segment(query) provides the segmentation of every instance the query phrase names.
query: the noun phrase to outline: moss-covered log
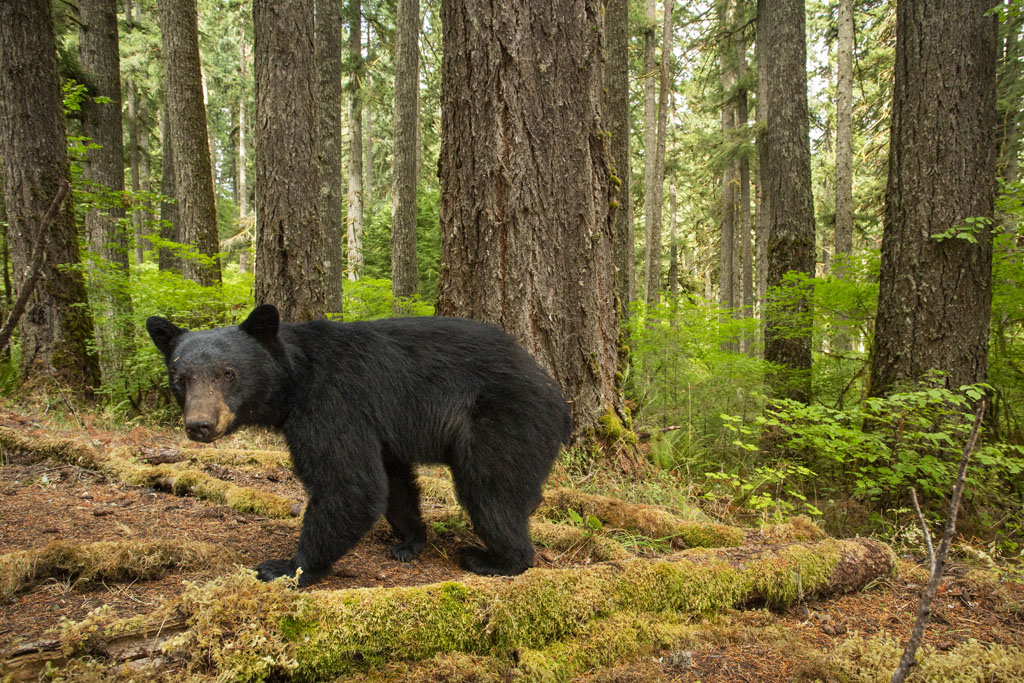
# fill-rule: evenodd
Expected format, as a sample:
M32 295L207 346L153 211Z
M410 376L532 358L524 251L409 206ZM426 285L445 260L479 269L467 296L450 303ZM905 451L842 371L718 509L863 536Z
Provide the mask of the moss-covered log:
M274 676L317 681L392 662L424 660L446 652L499 657L513 650L536 650L537 666L542 666L558 644L600 630L607 619L663 619L706 614L755 602L781 606L805 597L855 590L892 570L895 558L885 543L864 539L757 548L690 550L656 562L637 558L570 569L533 569L516 578L477 578L428 586L299 592L280 581L265 585L247 570L187 589L178 603L164 607L165 614L185 616L184 630L161 644L164 654L185 660L192 667L228 680L260 680ZM158 620L159 614L131 620L92 621L87 628L69 628L61 645L66 653L102 652L105 638L123 638L127 631ZM571 669L591 667L591 657L583 652ZM647 636L634 628L634 640L661 637L654 627Z
M138 461L136 449L123 446L114 446L98 449L83 441L61 438L30 436L6 427L0 427L0 444L3 448L30 454L41 459L50 458L99 472L112 479L135 485L147 486L171 492L177 495L188 495L227 505L239 511L253 513L273 518L287 518L295 516L300 511L296 506L296 502L281 496L250 487L244 487L179 464L148 465Z
M222 547L200 542L158 540L154 541L105 541L82 544L62 542L54 542L38 549L17 551L0 555L0 597L6 598L37 583L50 578L68 579L77 582L147 580L160 577L170 570L185 570L223 568L240 559L235 553Z

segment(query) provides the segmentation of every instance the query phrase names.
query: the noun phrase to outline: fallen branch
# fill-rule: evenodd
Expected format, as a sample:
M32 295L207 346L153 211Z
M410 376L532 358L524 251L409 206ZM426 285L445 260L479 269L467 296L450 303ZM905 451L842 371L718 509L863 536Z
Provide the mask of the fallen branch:
M59 647L36 651L30 663L5 655L4 668L19 680L36 675L49 655L53 661L111 651L111 641L136 658L140 651L126 635L134 631L139 644L224 680L293 678L325 680L398 660L417 662L445 652L500 657L517 648L543 650L592 633L599 623L620 614L700 616L750 604L787 605L803 598L857 590L892 571L896 559L886 544L868 539L853 539L770 547L690 550L656 562L637 558L570 569L535 569L513 579L472 577L463 582L447 582L425 586L299 592L282 581L262 583L248 570L188 588L180 598L148 616L125 620L100 615L66 629ZM184 616L184 627L163 639L153 639L153 623ZM109 658L111 668L124 660Z
M70 184L66 180L61 183L54 199L49 208L40 221L34 240L35 245L31 259L27 277L23 283L19 294L0 331L0 351L7 347L14 330L24 311L37 283L41 276L46 253L46 248L49 226L56 217L70 190Z
M944 532L938 550L933 559L929 581L923 594L918 614L908 642L896 670L892 673L891 683L902 683L914 662L917 649L920 645L926 627L931 617L931 606L938 589L944 567L955 532L957 517L966 477L969 458L977 444L986 407L986 400L982 398L976 411L974 423L960 461L957 479L954 486Z

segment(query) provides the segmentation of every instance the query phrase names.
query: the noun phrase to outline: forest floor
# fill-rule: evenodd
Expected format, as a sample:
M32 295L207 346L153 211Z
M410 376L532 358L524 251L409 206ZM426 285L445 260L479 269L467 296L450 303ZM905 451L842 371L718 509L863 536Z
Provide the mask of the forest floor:
M0 599L0 657L22 645L51 638L64 620L78 621L105 604L118 616L143 615L182 592L184 582L201 583L231 570L230 563L252 568L264 559L291 557L300 531L294 519L276 519L238 511L228 506L112 480L94 470L4 449L0 465L0 554L40 548L54 541L83 544L98 541L168 540L207 543L221 549L229 564L169 571L151 580L81 582L67 576L50 578ZM904 643L916 616L919 594L927 578L924 570L907 557L900 560L894 575L878 579L857 592L801 602L784 609L727 610L698 623L697 636L680 647L656 648L610 666L583 672L580 680L749 681L840 680L833 657L845 642L883 635ZM1009 571L981 571L954 561L947 572L924 643L938 652L948 652L970 640L1024 650L1024 587ZM368 587L410 586L468 579L457 563L457 546L473 541L469 529L435 529L419 561L407 564L390 559L386 551L392 540L384 522L335 565L334 574L305 592ZM179 433L142 428L120 433L88 427L63 428L44 417L25 415L8 407L0 409L0 425L28 435L70 436L88 441L97 450L126 444L156 456L190 446ZM285 466L234 466L205 462L192 465L221 480L274 493L302 504L304 490ZM277 437L259 431L233 436L213 448L284 449ZM537 566L572 567L591 563L571 550L539 549ZM471 676L444 680L475 680Z

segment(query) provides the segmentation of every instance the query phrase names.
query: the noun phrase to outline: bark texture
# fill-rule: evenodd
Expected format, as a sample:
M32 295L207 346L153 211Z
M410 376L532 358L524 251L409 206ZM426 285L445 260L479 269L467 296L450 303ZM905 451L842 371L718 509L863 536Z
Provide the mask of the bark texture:
M396 298L414 296L418 287L417 256L417 215L416 196L418 175L417 154L419 119L419 45L420 17L418 0L398 0L396 21L395 95L394 116L394 158L392 186L392 229L391 240L392 290ZM396 302L396 312L401 311L401 305Z
M883 396L905 381L914 381L933 368L947 373L950 388L985 380L991 292L992 234L988 223L974 223L973 239L935 239L948 231L955 235L968 217L992 217L994 200L996 104L995 95L996 19L986 14L993 4L988 0L943 0L939 3L905 0L898 5L895 83L875 343L871 369L870 395Z
M319 141L318 146L320 217L324 238L326 277L326 309L328 313L342 314L344 267L342 255L343 230L342 199L342 147L341 124L342 80L342 0L315 0L315 52L317 80L317 94L316 111Z
M196 0L160 0L159 4L166 82L165 98L174 157L175 185L181 241L193 247L200 254L211 257L212 261L185 258L181 265L182 273L186 278L207 286L220 282L220 262L215 256L218 250L217 217L215 205L213 180L199 57Z
M606 74L606 114L607 128L610 134L610 150L614 175L619 180L612 183L617 191L613 224L616 290L623 320L630 318L630 305L635 299L634 233L631 184L632 175L630 146L631 120L629 105L629 5L628 0L609 0L605 14L607 67Z
M597 0L562 0L541 4L495 4L446 0L441 4L444 30L442 77L442 135L440 156L442 261L437 313L459 315L495 323L518 338L558 381L571 404L577 435L590 431L608 410L622 415L622 399L617 379L619 332L610 208L610 166L601 117L603 81L601 3Z
M646 0L645 4L647 24L644 28L644 59L643 63L644 93L644 227L645 242L644 267L645 302L649 305L657 300L657 293L660 270L660 251L652 249L652 232L654 207L652 198L657 174L657 93L655 77L658 72L655 60L655 49L657 41L656 0ZM660 217L660 205L657 210Z
M79 53L83 70L87 77L88 95L82 103L81 116L83 134L99 147L88 150L82 177L91 190L109 194L103 205L88 212L85 218L86 235L93 253L111 264L121 282L114 282L93 299L93 305L107 322L95 328L104 374L116 373L133 342L131 315L132 308L130 292L124 284L129 276L129 256L131 240L124 224L124 159L116 0L80 0L78 4L79 14Z
M256 103L256 211L257 215L255 300L257 304L271 303L277 306L284 320L297 322L323 317L326 311L326 281L329 257L324 250L324 236L318 214L320 188L316 164L317 148L315 93L314 12L313 0L256 0L254 4Z
M836 256L849 256L852 252L853 227L852 122L853 96L853 53L854 31L853 0L839 0L837 59L837 101L835 231L834 251ZM846 276L845 269L841 267L836 272L841 278Z
M724 155L721 182L721 219L719 277L719 305L729 311L737 305L734 283L734 275L736 232L736 196L738 188L738 170L734 159ZM730 36L729 11L729 0L716 0L716 11L720 38L719 53L720 85L723 97L721 111L721 129L724 149L730 140L735 121L733 53L734 49ZM727 342L726 347L732 346Z
M790 272L812 276L815 264L814 214L812 201L806 63L805 9L803 0L758 0L758 29L766 71L766 82L761 84L766 107L765 156L761 161L768 216L767 265L768 301L765 314L765 358L781 367L772 380L776 395L807 402L810 398L811 341L809 319L811 304L809 293L784 284L783 277Z
M0 152L15 291L21 290L34 249L34 233L61 186L70 177L51 8L48 0L26 0L0 3L0 122ZM80 262L73 205L68 200L49 227L42 283L35 288L19 327L22 376L48 374L84 393L100 383L97 357L87 349L93 334L93 323L82 275L76 268Z
M349 0L349 12L348 19L349 27L348 60L351 71L349 82L349 160L346 216L347 228L347 252L348 278L353 281L360 279L364 263L363 243L362 150L362 89L360 81L362 74L361 22L362 18L360 0Z
M161 120L162 156L161 186L160 191L165 200L161 202L160 211L161 230L160 235L163 239L175 242L181 242L177 203L173 201L176 195L175 186L175 173L173 148L168 120L167 108L164 107ZM158 269L163 270L169 270L180 271L181 265L173 250L161 247L158 251Z

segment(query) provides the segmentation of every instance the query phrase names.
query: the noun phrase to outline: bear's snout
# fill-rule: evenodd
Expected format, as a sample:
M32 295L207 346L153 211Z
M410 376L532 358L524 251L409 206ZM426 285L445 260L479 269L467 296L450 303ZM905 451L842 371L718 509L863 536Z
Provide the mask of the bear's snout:
M184 422L186 434L190 440L206 443L212 442L234 429L236 416L227 404L223 396L214 387L202 382L198 382L191 386L185 398Z
M200 442L208 443L213 441L218 435L216 431L216 425L212 422L203 419L189 420L185 426L186 433L189 439Z

